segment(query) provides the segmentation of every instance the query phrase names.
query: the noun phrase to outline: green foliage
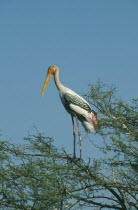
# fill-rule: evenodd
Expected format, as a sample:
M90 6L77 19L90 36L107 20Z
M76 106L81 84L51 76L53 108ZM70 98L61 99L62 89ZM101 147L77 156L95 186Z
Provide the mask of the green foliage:
M60 181L60 176L63 172L65 167L63 162L62 164L55 158L56 150L52 144L51 138L46 138L40 135L27 138L25 139L31 143L20 148L11 144L7 142L1 142L2 148L2 153L1 158L5 160L1 162L1 206L5 210L6 208L9 209L53 209L53 205L55 208L59 208L62 203L64 196L64 187Z
M89 92L86 96L87 100L91 103L93 108L96 109L99 125L98 129L95 134L100 142L101 143L92 145L92 149L98 149L103 158L97 159L90 159L88 163L87 161L73 158L64 151L59 151L53 144L53 139L49 137L45 137L38 133L36 136L30 136L25 139L25 143L22 145L14 145L6 141L1 141L0 150L0 209L5 210L25 209L30 210L42 210L83 209L116 209L129 210L138 209L138 200L137 196L138 188L137 182L138 162L137 144L138 136L137 124L138 124L137 99L132 101L130 105L124 102L116 96L116 89L98 82L95 86L90 86Z

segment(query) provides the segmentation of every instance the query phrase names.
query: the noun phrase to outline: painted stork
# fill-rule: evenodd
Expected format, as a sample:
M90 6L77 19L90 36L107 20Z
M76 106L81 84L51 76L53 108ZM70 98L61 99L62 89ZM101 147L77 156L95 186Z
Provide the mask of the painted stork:
M56 66L50 66L47 73L46 78L43 85L41 94L43 97L46 88L52 76L54 76L55 83L59 92L60 97L63 104L68 113L71 115L73 128L74 144L74 158L76 158L76 133L75 129L74 118L76 118L76 123L78 128L78 132L80 148L80 160L82 156L81 136L81 133L78 120L81 121L85 129L88 133L93 133L97 126L97 121L96 117L93 112L88 102L85 100L80 96L70 89L62 85L59 79L59 68Z

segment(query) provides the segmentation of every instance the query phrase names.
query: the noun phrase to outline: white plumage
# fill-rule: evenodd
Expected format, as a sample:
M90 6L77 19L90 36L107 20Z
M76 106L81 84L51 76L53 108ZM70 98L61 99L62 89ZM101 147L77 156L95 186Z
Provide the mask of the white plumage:
M97 124L97 122L96 117L95 117L93 112L91 111L89 111L82 107L84 102L84 107L86 103L90 110L91 110L89 103L80 96L70 89L65 87L61 87L59 93L61 100L65 108L69 113L75 117L76 115L78 118L82 123L82 124L87 132L90 133L94 132L95 128ZM78 105L75 104L75 101L74 103L72 98L72 103L67 103L69 102L65 100L65 94L70 94L75 98L82 103L82 106Z
M77 124L78 128L78 135L81 136L79 127L78 120L82 122L82 124L87 132L90 133L94 132L94 131L97 126L97 121L96 117L93 112L88 102L80 96L70 89L62 85L59 79L59 71L58 67L54 66L50 66L48 69L48 70L44 84L42 90L42 95L44 95L44 92L53 74L54 76L55 83L59 92L60 97L63 104L68 113L71 115L72 119L73 126L74 142L74 148L75 146L75 130L73 117L74 118L75 116ZM75 156L75 147L74 149L74 158ZM81 155L80 153L80 157L81 159Z

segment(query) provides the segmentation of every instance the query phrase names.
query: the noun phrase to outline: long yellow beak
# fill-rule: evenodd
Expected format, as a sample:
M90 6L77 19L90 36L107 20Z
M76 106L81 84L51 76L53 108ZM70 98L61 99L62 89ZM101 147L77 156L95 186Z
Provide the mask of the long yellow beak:
M44 82L44 84L42 88L41 95L43 96L46 88L52 76L53 75L48 72L46 76L46 78Z

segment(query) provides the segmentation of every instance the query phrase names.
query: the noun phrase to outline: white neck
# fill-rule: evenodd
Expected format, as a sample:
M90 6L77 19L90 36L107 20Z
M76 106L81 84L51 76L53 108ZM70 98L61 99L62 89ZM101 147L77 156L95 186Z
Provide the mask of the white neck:
M59 69L57 68L55 72L54 77L55 83L59 91L64 87L61 83L59 79Z

